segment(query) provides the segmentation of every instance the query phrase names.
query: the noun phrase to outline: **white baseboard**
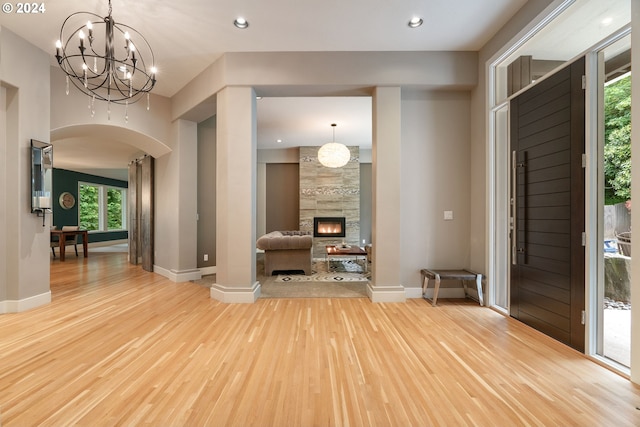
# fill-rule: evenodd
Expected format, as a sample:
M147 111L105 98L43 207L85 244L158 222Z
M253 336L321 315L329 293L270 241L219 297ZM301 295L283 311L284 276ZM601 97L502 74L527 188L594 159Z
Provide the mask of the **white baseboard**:
M154 272L163 276L174 282L186 282L192 280L198 280L202 278L202 274L200 269L180 270L170 270L154 265L153 270Z
M406 298L413 299L418 299L423 297L422 292L422 288L416 287L405 287L405 292Z
M404 287L400 285L394 286L372 286L370 281L367 286L367 294L372 302L376 303L383 302L393 303L406 302L406 296Z
M438 299L445 298L450 298L454 299L456 298L460 298L464 299L466 297L463 288L439 288ZM434 288L428 288L425 294L426 298L431 299L433 298ZM417 288L420 294L417 298L422 298L422 292L421 288Z
M37 295L20 300L10 300L0 301L0 314L9 313L16 313L25 311L47 304L51 303L51 292L49 291L42 294Z
M90 248L95 247L100 247L111 246L115 245L128 244L128 239L120 239L118 240L112 240L88 243L88 247Z
M217 273L217 266L211 266L209 267L204 267L200 268L200 269L202 276L208 275L212 275Z
M226 303L255 303L260 296L261 292L261 286L259 282L255 282L251 287L244 288L232 287L228 287L218 284L213 284L210 290L210 297L219 301Z

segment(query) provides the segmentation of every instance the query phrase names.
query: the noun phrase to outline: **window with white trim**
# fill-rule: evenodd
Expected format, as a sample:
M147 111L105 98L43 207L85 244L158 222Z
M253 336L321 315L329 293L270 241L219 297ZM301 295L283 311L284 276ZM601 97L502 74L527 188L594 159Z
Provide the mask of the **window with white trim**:
M125 188L92 183L87 183L81 182L78 189L79 199L78 206L79 224L81 229L85 229L89 231L119 231L127 229L126 203L127 197L127 189Z

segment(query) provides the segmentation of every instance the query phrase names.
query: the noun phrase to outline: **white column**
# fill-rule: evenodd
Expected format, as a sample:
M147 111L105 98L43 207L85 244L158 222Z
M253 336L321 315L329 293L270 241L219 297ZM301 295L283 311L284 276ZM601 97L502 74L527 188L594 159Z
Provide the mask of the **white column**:
M47 214L43 225L43 218L31 213L31 168L30 139L49 142L50 130L50 69L48 55L9 31L0 31L0 50L2 57L0 64L0 83L2 87L0 98L0 188L0 237L3 241L0 246L0 314L8 312L20 312L49 303L51 299L50 285L50 235L51 215Z
M155 214L154 271L176 282L182 282L201 278L201 272L197 267L197 166L197 123L185 120L177 120L172 123L171 142L172 152L156 159L154 180Z
M260 285L256 280L256 181L257 171L256 104L254 90L249 87L228 87L217 93L217 202L216 241L217 267L216 282L211 289L211 297L224 302L235 303L252 303L260 296Z
M372 281L366 291L373 302L404 302L406 298L404 288L401 284L401 202L401 89L397 87L377 87L374 92L372 102L373 111L372 184L373 197L372 228L373 257L372 264Z

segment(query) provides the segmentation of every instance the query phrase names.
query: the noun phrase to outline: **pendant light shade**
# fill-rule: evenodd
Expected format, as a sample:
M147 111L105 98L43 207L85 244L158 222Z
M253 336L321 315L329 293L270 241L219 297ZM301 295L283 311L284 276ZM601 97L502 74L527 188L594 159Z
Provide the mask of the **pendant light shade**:
M345 166L349 161L351 157L350 150L343 144L335 142L335 130L336 124L332 124L333 129L333 142L324 144L318 151L318 160L323 165L330 168L337 168Z

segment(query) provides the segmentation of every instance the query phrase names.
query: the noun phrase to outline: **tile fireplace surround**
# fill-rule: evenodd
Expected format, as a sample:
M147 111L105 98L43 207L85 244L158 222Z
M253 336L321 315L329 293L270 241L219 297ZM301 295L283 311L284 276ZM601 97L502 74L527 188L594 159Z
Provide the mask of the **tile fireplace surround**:
M358 245L360 236L360 176L359 147L349 147L351 154L351 160L342 168L328 168L320 164L317 158L318 147L300 147L300 230L313 232L314 222L314 217L345 217L346 231L344 238L332 237L314 237L313 257L325 257L325 245L340 243L344 241L352 245Z

